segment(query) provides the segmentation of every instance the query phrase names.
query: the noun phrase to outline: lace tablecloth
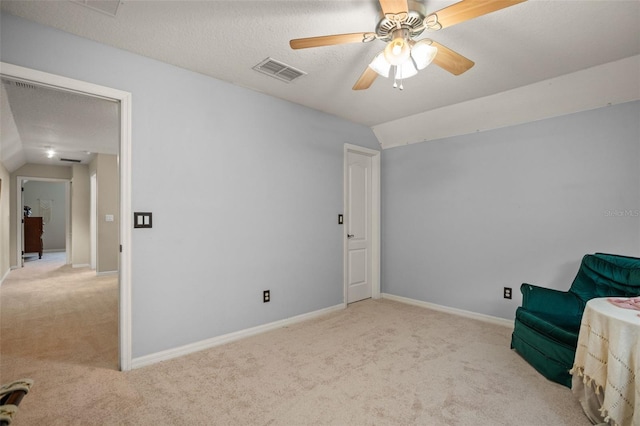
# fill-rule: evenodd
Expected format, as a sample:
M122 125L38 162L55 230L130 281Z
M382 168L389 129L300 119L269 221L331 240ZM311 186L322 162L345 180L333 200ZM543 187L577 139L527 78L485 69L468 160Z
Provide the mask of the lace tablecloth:
M640 341L640 322L639 311L617 307L612 304L605 297L589 300L585 309L579 334L577 350L573 368L572 391L579 399L588 417L594 422L604 421L610 424L640 426Z

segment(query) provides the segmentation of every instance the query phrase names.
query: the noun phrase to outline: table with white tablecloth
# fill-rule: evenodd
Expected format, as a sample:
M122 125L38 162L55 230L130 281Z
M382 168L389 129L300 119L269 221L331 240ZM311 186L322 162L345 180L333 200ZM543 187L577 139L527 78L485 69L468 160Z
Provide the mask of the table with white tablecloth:
M589 300L584 311L579 334L578 343L572 374L572 391L578 398L587 416L595 423L604 421L616 425L625 425L640 426L640 311L621 308L609 302L606 297Z

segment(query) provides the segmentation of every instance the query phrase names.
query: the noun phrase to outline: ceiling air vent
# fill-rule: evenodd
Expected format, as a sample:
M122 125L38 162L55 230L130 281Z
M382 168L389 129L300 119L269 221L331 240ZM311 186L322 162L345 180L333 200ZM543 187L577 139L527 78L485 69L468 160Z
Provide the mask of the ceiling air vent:
M121 2L120 0L70 0L73 2L87 7L93 10L115 17L119 6Z
M81 163L81 160L76 159L64 158L60 158L60 161L66 162L77 163Z
M3 78L4 79L1 79L2 84L4 84L10 86L14 86L27 89L36 89L36 86L22 81L16 80L11 80Z
M271 58L268 58L253 67L254 70L288 83L306 74L306 73L302 71L281 62L275 60Z
M36 89L36 86L26 83L20 81L16 81L15 84L18 87L29 89Z

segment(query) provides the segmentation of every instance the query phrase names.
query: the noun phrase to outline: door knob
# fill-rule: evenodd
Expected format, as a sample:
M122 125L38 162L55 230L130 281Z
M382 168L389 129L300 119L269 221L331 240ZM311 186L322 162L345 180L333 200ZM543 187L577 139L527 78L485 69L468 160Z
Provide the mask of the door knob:
M347 234L347 238L353 238L354 236L354 234Z

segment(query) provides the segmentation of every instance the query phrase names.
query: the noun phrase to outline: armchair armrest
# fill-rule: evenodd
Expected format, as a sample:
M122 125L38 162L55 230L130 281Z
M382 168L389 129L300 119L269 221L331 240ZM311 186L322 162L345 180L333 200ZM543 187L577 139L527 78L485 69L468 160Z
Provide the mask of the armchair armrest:
M531 284L523 283L520 288L523 298L522 307L528 311L554 317L558 316L575 317L581 318L583 312L585 307L585 303L572 293L536 286Z

